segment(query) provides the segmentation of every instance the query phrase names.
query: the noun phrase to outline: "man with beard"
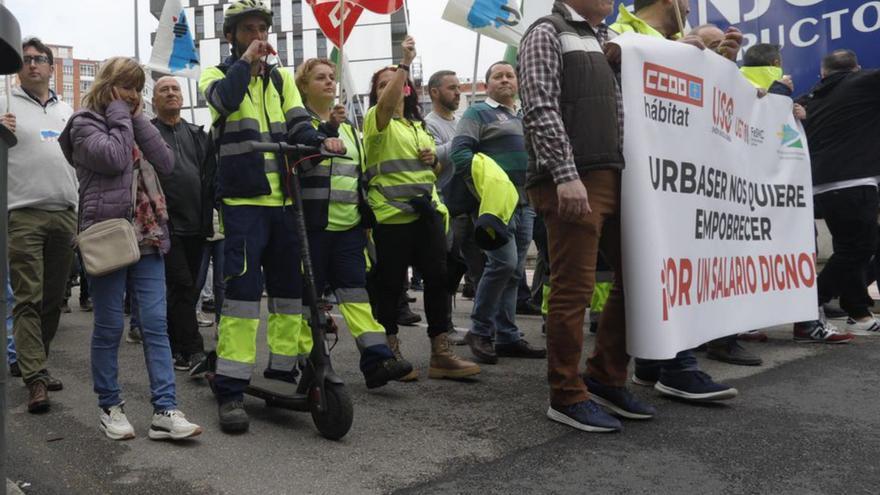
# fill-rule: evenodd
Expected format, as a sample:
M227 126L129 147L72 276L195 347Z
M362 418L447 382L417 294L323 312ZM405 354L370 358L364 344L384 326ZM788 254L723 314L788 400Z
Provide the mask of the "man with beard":
M202 71L199 87L210 107L219 159L217 177L225 236L224 255L225 297L218 330L217 363L213 388L217 397L221 430L228 433L247 431L249 419L243 405L243 394L250 381L256 358L256 342L264 286L267 292L269 313L267 335L270 357L263 377L295 383L301 359L299 336L306 323L303 318L300 241L292 217L285 207L292 202L282 187L286 172L274 154L253 151L246 143L250 141L279 142L325 147L332 153L345 153L345 147L338 137L337 126L327 123L314 128L291 73L268 63L268 56L276 52L267 40L273 17L272 10L260 0L237 0L224 13L223 33L233 53L220 65Z
M437 182L442 194L452 178L455 168L449 156L459 119L455 114L459 107L461 96L459 80L455 72L448 70L441 70L431 76L428 83L429 94L432 102L432 110L425 118L425 123L429 132L433 135L437 149L437 154L441 167ZM468 267L467 277L473 282L473 274L482 270L482 256L473 240L473 223L469 216L462 215L454 219L454 226L452 234L452 249L455 254L461 253ZM466 332L456 330L450 317L449 338L451 343L462 344ZM450 316L452 309L452 295L448 301Z

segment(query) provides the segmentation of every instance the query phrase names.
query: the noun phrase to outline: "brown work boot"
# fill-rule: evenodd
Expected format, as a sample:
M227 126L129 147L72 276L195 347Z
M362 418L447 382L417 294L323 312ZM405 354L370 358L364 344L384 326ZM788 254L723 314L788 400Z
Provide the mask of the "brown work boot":
M480 373L480 368L477 364L458 357L453 353L449 342L447 333L444 332L430 339L432 351L428 376L431 378L445 378L458 379L472 376Z
M400 341L397 335L387 335L388 344L394 355L396 360L405 362L400 350ZM412 371L397 380L401 382L409 382L418 380L419 374L418 370L413 364Z
M48 411L50 403L49 402L47 385L45 381L37 379L26 385L29 391L28 412L33 413L40 413Z

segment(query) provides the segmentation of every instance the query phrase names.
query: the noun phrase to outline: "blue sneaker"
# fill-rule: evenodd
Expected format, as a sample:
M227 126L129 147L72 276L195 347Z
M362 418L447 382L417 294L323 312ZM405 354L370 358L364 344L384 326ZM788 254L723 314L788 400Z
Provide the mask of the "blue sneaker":
M587 400L567 406L561 406L557 407L552 405L547 409L547 415L550 419L583 431L592 432L616 432L621 430L622 426L619 420L611 416L601 409L596 403L591 400Z
M686 400L697 401L712 401L732 399L738 395L738 390L732 387L714 382L708 374L698 370L672 373L661 373L660 379L655 383L654 388L662 394Z
M641 386L654 387L655 384L659 379L660 372L658 367L640 367L636 365L631 379L633 383Z
M602 384L592 378L586 377L584 381L592 398L596 403L618 416L629 419L652 419L656 413L656 409L649 404L644 403L640 401L624 387L615 387Z

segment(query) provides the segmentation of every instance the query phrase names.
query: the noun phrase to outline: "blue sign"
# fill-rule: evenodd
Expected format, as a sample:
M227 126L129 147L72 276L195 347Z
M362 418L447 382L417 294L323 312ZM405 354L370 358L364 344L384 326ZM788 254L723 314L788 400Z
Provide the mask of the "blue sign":
M185 12L182 8L175 19L175 23L173 27L174 38L171 55L167 66L174 72L185 69L191 69L199 66L199 58L195 48L193 38L189 30Z
M501 27L510 16L517 13L508 6L508 0L475 0L468 14L467 19L471 28L483 28L488 27L494 23L495 28Z
M880 1L872 0L690 0L689 24L693 27L711 22L723 29L734 25L744 33L743 49L758 43L774 43L782 46L783 69L786 74L791 74L796 86L796 94L806 92L818 81L822 57L836 49L850 49L856 52L861 66L865 68L880 68ZM632 0L615 0L615 13L611 17L611 23L617 16L616 7L621 3L631 6Z

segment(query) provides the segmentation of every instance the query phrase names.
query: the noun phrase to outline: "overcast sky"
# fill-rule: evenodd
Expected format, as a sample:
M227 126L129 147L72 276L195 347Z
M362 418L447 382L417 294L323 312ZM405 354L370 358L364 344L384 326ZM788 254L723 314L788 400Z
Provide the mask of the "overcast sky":
M117 55L134 55L134 0L6 0L6 5L19 20L23 36L38 36L46 43L74 46L74 57L100 60ZM476 34L466 29L442 20L441 16L447 0L410 0L410 33L417 38L417 49L422 59L424 73L428 75L439 69L452 69L464 77L472 77ZM149 0L139 0L139 12L141 61L148 60L150 52L150 34L159 22L149 13ZM483 73L491 63L501 59L506 45L483 37L479 73Z

